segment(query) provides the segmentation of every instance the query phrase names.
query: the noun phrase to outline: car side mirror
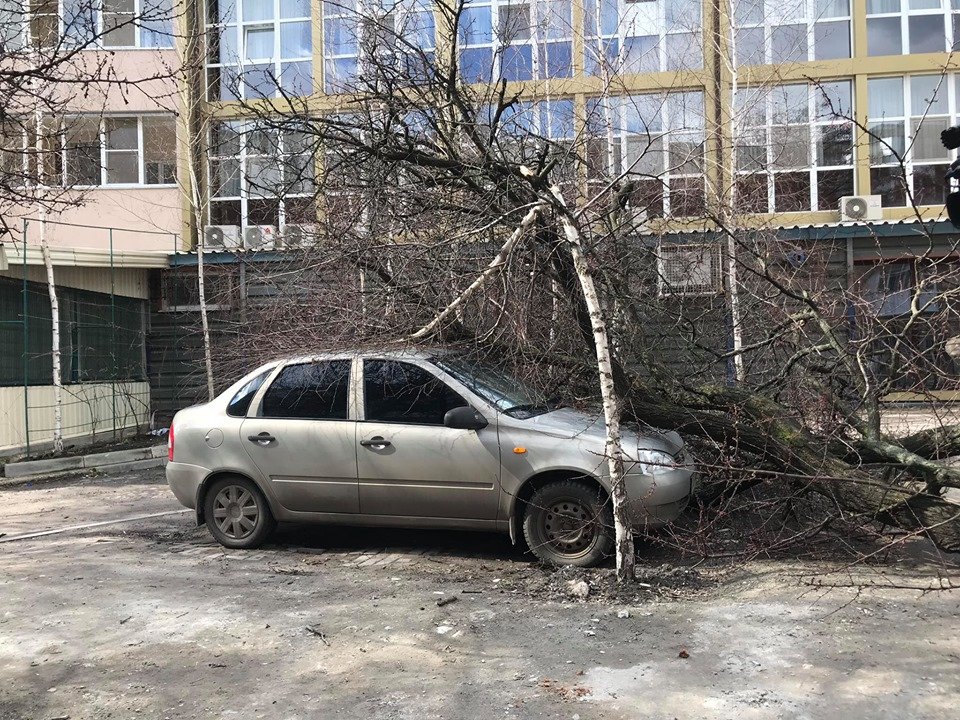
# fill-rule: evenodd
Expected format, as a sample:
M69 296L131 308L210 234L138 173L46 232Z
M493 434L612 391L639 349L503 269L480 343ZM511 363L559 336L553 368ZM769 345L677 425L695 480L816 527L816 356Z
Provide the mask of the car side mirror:
M444 425L448 428L470 430L479 430L484 428L488 425L488 421L474 408L467 406L450 409L444 416Z

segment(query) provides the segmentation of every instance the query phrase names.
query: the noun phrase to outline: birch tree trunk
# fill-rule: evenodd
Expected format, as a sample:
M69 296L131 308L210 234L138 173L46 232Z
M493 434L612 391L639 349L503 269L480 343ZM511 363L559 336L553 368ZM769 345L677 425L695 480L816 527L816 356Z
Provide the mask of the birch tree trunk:
M604 314L593 276L584 253L581 234L565 211L566 205L558 187L552 185L550 192L556 202L564 209L561 218L565 238L568 243L586 307L589 313L596 351L597 367L606 431L606 454L610 479L614 521L617 576L619 582L626 582L635 580L635 557L632 525L629 514L629 507L624 482L624 462L621 432L622 407L615 387L613 361L611 352L609 335L604 318Z
M54 453L60 453L64 450L62 409L63 403L63 392L62 383L59 304L55 280L55 273L46 233L46 208L44 200L45 182L43 127L43 111L39 108L35 112L35 145L37 178L36 189L39 224L39 241L45 269L51 310L51 338L52 384L54 392L54 422L52 436ZM27 240L24 236L24 253Z
M197 260L198 288L198 301L200 309L206 378L208 395L208 400L213 400L215 396L215 390L212 365L212 356L205 286L204 263L204 234L201 226L199 226L197 236Z
M42 207L39 212L40 244L46 275L51 309L52 373L52 381L54 392L54 411L53 448L55 453L60 453L64 450L63 435L63 420L62 415L63 395L61 365L60 327L59 312L59 304L55 281L54 268L45 230L45 212Z

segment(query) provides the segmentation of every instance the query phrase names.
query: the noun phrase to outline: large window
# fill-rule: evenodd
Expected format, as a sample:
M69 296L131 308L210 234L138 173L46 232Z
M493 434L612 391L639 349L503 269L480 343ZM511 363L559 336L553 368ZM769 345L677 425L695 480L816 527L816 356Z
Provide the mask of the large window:
M215 124L210 133L209 185L211 196L211 225L242 225L282 227L290 223L309 223L317 220L313 205L314 157L310 135L296 128L282 130L252 122L229 121Z
M867 0L868 55L892 55L945 52L959 41L957 15L951 16L951 0Z
M637 73L669 70L700 69L703 63L702 18L702 2L698 0L584 0L585 50L584 66L587 74L605 77L618 73Z
M349 379L351 362L347 360L336 360L292 365L285 367L272 383L264 395L260 414L264 417L327 420L346 420L348 416Z
M30 4L30 34L34 43L43 47L52 47L61 42L67 45L92 46L98 45L109 48L173 48L173 0L32 0ZM4 6L23 5L20 1L0 0L0 26L7 19L23 21L23 10L12 10ZM10 31L2 33L20 44L23 34L15 32L11 23Z
M839 198L854 193L854 154L850 80L819 85L799 84L757 89L741 88L734 99L737 124L736 163L738 172L736 198L737 207L743 212L782 212L837 209Z
M868 84L868 128L870 139L871 185L872 193L880 195L884 206L903 206L908 204L908 190L916 205L943 204L945 191L943 175L952 153L944 149L940 141L940 132L951 124L957 110L951 110L951 101L956 108L956 94L951 92L951 76L921 75L917 76L869 79Z
M244 98L271 98L279 95L302 96L313 94L311 4L309 0L222 0L207 3L208 55L208 96L210 100L236 100Z
M745 66L846 58L851 57L851 19L850 0L735 0L733 4L734 22L734 53L737 66Z
M142 116L108 116L104 118L85 116L68 117L49 137L52 147L46 158L45 183L54 184L59 182L72 186L120 185L125 186L150 185L171 185L176 183L176 133L174 117L167 115L146 115Z
M488 81L496 76L509 80L523 80L568 77L573 73L571 0L471 0L463 9L458 30L458 36L461 49L461 71L464 78L470 82Z
M450 409L469 405L464 399L431 373L417 366L408 363L388 360L365 360L364 365L364 420L371 421L422 424L443 425L444 416Z
M588 101L587 113L588 131L590 135L588 151L588 179L594 188L603 188L613 180L631 180L636 188L630 200L632 206L652 217L665 215L694 216L703 214L705 203L703 168L704 162L704 139L703 94L699 92L635 95Z
M415 81L424 72L423 61L432 61L435 44L435 23L431 0L401 0L389 3L366 2L355 0L323 0L325 88L329 93L350 91L372 82L381 74Z

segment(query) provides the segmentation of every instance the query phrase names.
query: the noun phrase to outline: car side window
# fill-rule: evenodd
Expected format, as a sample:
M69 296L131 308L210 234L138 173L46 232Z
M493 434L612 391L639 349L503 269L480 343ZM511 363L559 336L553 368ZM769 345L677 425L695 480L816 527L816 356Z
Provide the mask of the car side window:
M364 365L364 390L365 420L372 421L443 425L444 416L450 409L469 405L462 397L429 372L415 365L403 362L387 360L365 360Z
M337 360L291 365L281 371L265 393L262 403L261 412L262 417L316 419L347 419L350 369L351 362L347 360Z
M227 414L232 417L242 417L246 415L253 398L273 369L273 367L251 379L239 389L227 405Z

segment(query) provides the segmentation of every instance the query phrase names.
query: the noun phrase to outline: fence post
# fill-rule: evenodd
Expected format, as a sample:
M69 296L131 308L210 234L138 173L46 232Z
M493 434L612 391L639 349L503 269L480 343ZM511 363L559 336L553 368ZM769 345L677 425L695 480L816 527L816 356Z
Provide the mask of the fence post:
M117 437L116 381L117 377L117 349L115 311L115 286L114 263L114 233L113 228L108 229L109 237L110 262L111 310L111 353L112 363L111 386L112 421L112 432L113 440L116 441Z
M27 237L29 222L25 217L23 221L22 246L22 304L23 344L23 379L24 401L24 433L26 456L30 456L30 438L29 405L28 395L29 391L29 346L28 299L27 262Z

